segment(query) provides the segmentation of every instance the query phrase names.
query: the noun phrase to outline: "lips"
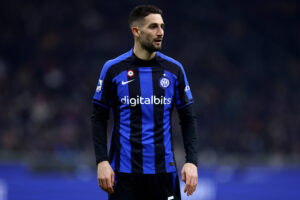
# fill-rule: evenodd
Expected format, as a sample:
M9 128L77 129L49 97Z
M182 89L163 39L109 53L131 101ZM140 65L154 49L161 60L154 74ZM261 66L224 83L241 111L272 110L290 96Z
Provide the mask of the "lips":
M154 43L158 45L160 45L162 41L162 39L154 39Z

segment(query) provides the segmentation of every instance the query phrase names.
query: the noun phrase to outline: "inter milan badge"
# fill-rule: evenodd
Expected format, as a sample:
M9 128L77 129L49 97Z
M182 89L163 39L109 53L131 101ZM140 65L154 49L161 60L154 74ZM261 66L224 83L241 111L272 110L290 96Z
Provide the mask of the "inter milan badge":
M129 77L133 77L134 75L134 71L133 70L129 70L128 69L127 74Z
M165 89L166 88L168 88L170 84L170 80L166 77L162 77L159 82L160 86Z

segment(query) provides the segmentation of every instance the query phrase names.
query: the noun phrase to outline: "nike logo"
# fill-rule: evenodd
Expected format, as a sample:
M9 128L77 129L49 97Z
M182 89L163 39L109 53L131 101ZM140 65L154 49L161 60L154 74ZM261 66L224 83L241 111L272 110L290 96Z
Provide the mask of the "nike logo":
M135 80L136 79L131 79L133 80L125 81L127 82L122 81L122 85L128 84L129 83Z

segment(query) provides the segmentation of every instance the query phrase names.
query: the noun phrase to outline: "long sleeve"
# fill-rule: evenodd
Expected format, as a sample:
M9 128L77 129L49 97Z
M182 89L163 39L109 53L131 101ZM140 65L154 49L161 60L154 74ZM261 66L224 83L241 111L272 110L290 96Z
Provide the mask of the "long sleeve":
M96 158L96 164L103 161L108 160L107 151L107 121L109 118L109 109L106 108L102 106L95 104L93 104L93 110L91 118L92 127L93 139L94 147Z
M178 111L180 122L183 139L185 151L186 153L186 162L195 164L197 167L197 129L196 114L194 113L193 104L190 104L180 109L178 109Z

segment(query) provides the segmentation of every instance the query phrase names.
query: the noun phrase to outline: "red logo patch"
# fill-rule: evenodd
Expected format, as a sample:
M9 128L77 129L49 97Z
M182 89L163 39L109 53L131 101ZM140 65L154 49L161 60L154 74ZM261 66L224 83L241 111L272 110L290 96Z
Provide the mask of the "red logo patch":
M134 71L132 70L128 70L127 73L128 76L130 77L134 76Z

